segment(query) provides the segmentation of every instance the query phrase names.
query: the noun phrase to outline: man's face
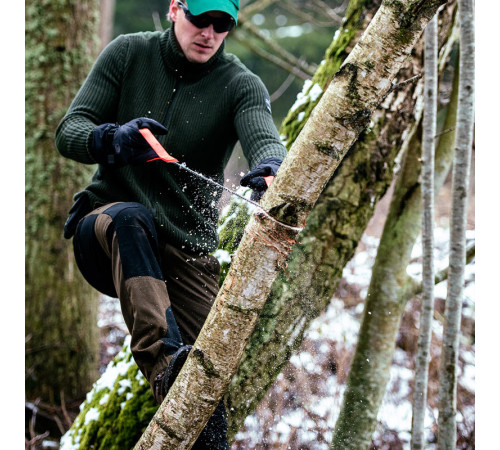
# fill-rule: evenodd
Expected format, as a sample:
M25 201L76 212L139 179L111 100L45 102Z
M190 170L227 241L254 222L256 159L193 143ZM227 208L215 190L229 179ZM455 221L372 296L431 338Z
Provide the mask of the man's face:
M187 20L184 12L178 4L176 0L172 0L170 6L170 17L175 23L175 35L179 43L182 50L188 61L195 63L205 63L217 52L228 32L220 33L216 33L211 25L205 28L198 28ZM215 17L223 17L225 13L218 11L210 11L205 14Z

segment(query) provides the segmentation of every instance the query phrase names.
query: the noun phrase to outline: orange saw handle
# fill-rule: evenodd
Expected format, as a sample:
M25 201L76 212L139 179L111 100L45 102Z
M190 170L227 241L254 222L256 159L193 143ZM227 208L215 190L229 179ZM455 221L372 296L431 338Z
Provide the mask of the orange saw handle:
M159 157L146 161L148 162L160 159L166 162L179 162L177 159L168 154L164 148L148 128L143 128L138 130Z
M268 188L269 188L269 187L273 181L275 177L276 176L271 175L270 176L264 177L264 179Z

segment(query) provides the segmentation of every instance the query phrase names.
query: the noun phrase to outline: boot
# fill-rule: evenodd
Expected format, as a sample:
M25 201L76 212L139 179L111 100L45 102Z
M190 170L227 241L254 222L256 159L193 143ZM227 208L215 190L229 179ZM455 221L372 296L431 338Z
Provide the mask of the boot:
M205 427L192 448L195 450L229 450L227 439L227 416L223 400L221 400ZM167 368L156 376L153 385L153 393L158 403L162 403L168 392L183 366L192 347L193 346L188 345L180 347L172 358Z

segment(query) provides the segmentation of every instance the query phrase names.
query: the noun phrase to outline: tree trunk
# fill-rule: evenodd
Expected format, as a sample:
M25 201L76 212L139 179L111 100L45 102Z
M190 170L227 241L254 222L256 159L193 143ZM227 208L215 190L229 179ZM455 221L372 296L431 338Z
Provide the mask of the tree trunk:
M190 448L222 397L236 369L278 271L283 266L298 233L326 184L351 146L370 121L371 114L390 89L392 81L419 38L426 24L436 12L442 1L423 1L389 2L382 5L359 42L336 74L286 158L275 180L262 200L263 207L270 211L272 217L259 213L252 217L230 269L203 328L182 370L136 448Z
M60 402L60 393L67 400L82 398L98 376L97 293L84 281L74 263L71 243L63 239L63 226L72 202L71 195L82 188L91 176L88 168L60 157L55 147L54 134L57 125L88 71L97 49L96 44L98 0L75 0L64 2L45 0L26 4L26 238L26 304L25 311L26 333L26 396L31 399L38 398L51 403Z
M456 153L454 161L452 183L452 203L451 222L448 290L445 311L439 394L438 448L442 450L455 448L457 435L456 428L456 408L457 368L461 314L464 285L464 273L466 246L466 216L471 154L473 142L474 114L475 45L474 36L474 2L470 0L459 0L460 42L460 72L457 129Z
M422 228L423 261L422 274L424 288L421 302L420 329L418 341L418 351L416 361L415 385L413 399L412 437L411 444L413 449L423 449L425 440L424 431L424 422L427 399L428 375L434 306L434 262L433 258L434 242L434 163L437 110L438 78L438 45L437 38L438 32L437 15L429 23L425 31L425 70L423 132L422 145L422 199L423 205Z
M116 0L100 0L100 15L99 32L100 42L99 51L102 51L106 46L112 39L113 35L113 30L114 18L115 6Z

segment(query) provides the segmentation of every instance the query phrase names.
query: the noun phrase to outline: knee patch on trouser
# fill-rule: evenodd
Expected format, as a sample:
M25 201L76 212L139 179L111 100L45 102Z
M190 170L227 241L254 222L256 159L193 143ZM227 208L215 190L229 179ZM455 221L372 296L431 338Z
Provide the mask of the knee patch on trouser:
M170 345L176 345L180 334L170 309L170 301L161 268L159 246L153 216L145 207L138 203L117 203L98 208L88 215L80 222L74 238L75 256L80 270L89 283L104 294L114 297L119 297L123 316L132 337L131 347L134 358L143 373L148 379L157 365L162 366L167 364L162 338L169 337L169 331L173 332ZM165 316L167 310L170 310L172 331L167 323Z
M106 231L106 236L109 248L111 248L111 240L114 232L116 233L120 254L123 272L125 280L139 276L149 276L163 281L163 277L160 267L160 258L158 246L158 240L153 217L150 211L140 203L130 203L120 203L112 206L105 210L105 214L109 216L112 221Z
M157 235L152 214L142 204L130 202L131 203L118 203L99 208L82 219L78 225L73 242L76 262L83 276L94 288L111 297L118 297L113 278L113 269L110 263L113 239L116 231L124 279L129 279L136 276L150 276L163 281L160 263Z

